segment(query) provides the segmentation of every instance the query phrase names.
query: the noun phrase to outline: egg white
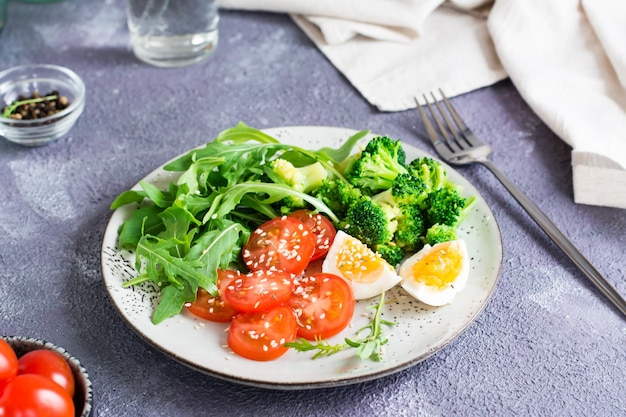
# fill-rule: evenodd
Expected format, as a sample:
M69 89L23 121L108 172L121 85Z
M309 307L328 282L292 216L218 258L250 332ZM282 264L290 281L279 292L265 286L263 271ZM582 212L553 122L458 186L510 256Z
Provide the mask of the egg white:
M399 274L402 279L402 286L410 295L426 304L433 306L442 306L451 303L458 293L465 287L469 274L469 259L466 245L464 240L459 239L454 241L441 243L433 246L425 245L424 248L404 261L399 270ZM449 252L456 252L460 258L460 266L459 270L454 277L441 287L434 285L428 285L423 281L425 280L423 272L416 265L424 257L438 252L449 243L449 248L448 255L443 251L437 259L442 262L446 260L440 258L450 256Z
M342 231L338 231L336 236L322 265L322 272L336 275L344 279L351 285L355 299L360 300L371 298L378 295L399 283L401 279L390 264L359 240Z

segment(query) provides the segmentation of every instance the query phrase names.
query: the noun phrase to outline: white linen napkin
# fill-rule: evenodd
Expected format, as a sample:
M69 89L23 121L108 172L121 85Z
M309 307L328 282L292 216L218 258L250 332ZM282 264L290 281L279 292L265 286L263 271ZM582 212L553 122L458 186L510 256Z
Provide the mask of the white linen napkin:
M523 98L536 113L553 131L573 148L572 156L574 195L576 203L626 208L626 48L626 0L497 0L489 16L488 27L500 59Z
M528 104L551 129L573 148L572 159L574 183L574 200L579 203L626 208L626 50L621 46L626 39L626 0L496 0L490 12L491 0L233 0L218 0L222 8L270 11L288 13L324 54L369 102L382 111L400 111L416 107L415 98L440 88L450 97L490 85L509 76ZM488 20L474 15L487 12Z
M414 98L441 88L449 95L453 96L492 84L507 77L496 56L487 31L486 20L440 6L445 0L218 0L222 8L284 12L290 13L295 21L334 65L370 103L382 111L399 111L416 107ZM455 0L449 4L461 9L470 9L490 2L490 0Z

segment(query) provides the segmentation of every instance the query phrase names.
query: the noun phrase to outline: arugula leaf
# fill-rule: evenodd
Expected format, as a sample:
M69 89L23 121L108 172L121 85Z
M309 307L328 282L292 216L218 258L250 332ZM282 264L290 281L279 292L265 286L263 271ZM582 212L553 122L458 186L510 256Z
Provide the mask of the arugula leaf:
M111 204L109 209L114 210L125 205L133 203L139 203L143 201L146 197L146 193L142 191L130 190L122 192Z
M151 205L132 212L130 218L123 223L118 232L119 237L118 244L120 248L134 249L145 234L158 234L163 228L163 224L161 219L158 215L161 213L162 209L153 205Z
M223 217L236 207L245 195L250 193L257 194L257 201L264 204L270 204L281 200L286 197L293 196L301 198L311 204L315 209L328 215L335 222L340 221L330 208L320 200L305 193L297 191L287 185L275 183L245 182L241 182L226 189L216 197L213 204L202 220L204 224L211 219ZM260 194L266 194L266 197L261 197Z
M217 289L216 284L218 267L225 267L238 256L241 247L249 236L249 231L236 222L221 222L224 228L206 231L200 238L193 240L197 228L184 231L184 227L177 226L163 233L164 237L146 235L137 243L135 268L142 272L135 278L125 282L123 286L137 285L146 281L153 281L162 291L166 290L151 320L156 324L180 312L185 302L194 301L199 286L216 295ZM173 216L182 216L181 211L172 210L169 214ZM189 250L183 253L188 244ZM168 219L167 224L173 224Z
M357 336L367 329L369 331L369 335L360 339L352 340L347 338L345 339L346 343L352 347L357 348L357 355L362 359L370 359L374 361L378 361L382 360L382 346L386 344L388 340L382 331L382 325L393 326L396 324L383 319L381 317L382 308L384 304L384 291L381 295L379 304L376 306L369 306L368 308L375 310L374 318L370 323L357 331Z
M316 153L322 155L326 156L329 160L335 163L341 162L349 156L350 156L354 147L363 137L367 136L371 132L368 130L363 130L354 134L354 135L347 139L341 147L337 148L324 147L319 149Z
M331 345L328 341L320 338L316 338L314 343L306 339L302 338L296 341L285 343L284 346L294 348L299 352L316 351L316 352L311 359L317 359L317 358L330 356L340 352L349 347L347 343Z

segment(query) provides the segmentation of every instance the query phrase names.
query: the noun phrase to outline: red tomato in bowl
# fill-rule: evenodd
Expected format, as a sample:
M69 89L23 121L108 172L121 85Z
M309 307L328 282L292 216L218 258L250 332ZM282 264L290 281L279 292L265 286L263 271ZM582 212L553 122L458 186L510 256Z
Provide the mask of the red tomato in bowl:
M246 265L251 271L270 270L289 272L297 275L303 272L308 265L316 245L316 238L310 229L301 221L293 217L284 216L279 218L272 219L258 227L251 235L242 252L242 256Z
M226 288L236 278L241 276L240 272L236 270L223 270L219 269L217 280L218 296L214 296L202 288L198 289L196 300L187 306L189 312L198 317L215 322L229 322L237 313L233 306L225 299L224 294Z
M12 378L17 375L18 369L18 359L15 352L11 346L4 339L0 339L0 381L7 380Z
M296 318L290 306L282 305L265 312L240 313L231 322L227 341L230 348L237 354L245 358L258 361L267 361L275 359L283 355L289 348L282 345L286 343L295 341L297 330Z
M0 399L0 416L6 417L21 416L73 417L75 416L75 407L72 398L65 389L58 384L47 378L36 374L23 374L15 377L6 387Z
M74 394L75 388L75 380L71 369L65 358L60 354L54 351L45 349L38 349L26 353L19 358L18 363L18 375L27 374L36 374L44 377L56 383L66 390L71 398Z
M332 274L319 273L296 280L294 290L288 302L295 312L298 328L298 336L311 340L318 338L325 339L335 335L344 329L349 323L353 315L355 307L355 302L350 285L342 278Z
M311 261L324 257L327 253L334 240L336 233L336 229L330 220L322 214L303 209L295 211L288 216L293 217L301 221L310 228L316 239L316 243L314 252L311 258Z

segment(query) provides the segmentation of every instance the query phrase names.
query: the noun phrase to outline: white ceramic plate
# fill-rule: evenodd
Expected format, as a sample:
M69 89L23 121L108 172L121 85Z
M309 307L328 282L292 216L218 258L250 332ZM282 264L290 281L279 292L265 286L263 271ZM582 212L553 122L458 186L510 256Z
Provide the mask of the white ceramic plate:
M502 247L500 233L493 214L477 190L453 169L447 166L450 179L463 186L466 195L474 195L477 199L471 212L459 228L459 237L465 238L470 256L470 276L466 287L450 305L436 308L427 306L411 298L400 287L387 291L383 318L398 324L384 329L389 338L382 362L363 361L355 357L351 348L333 356L312 360L310 352L301 353L291 350L277 360L269 362L256 362L238 357L226 347L226 325L213 323L196 318L185 312L156 325L151 323L151 315L159 297L159 292L148 282L139 287L122 288L122 283L136 275L133 254L117 248L118 228L133 210L132 205L124 206L113 213L104 235L101 256L104 281L112 302L120 314L140 336L167 355L191 367L216 377L243 384L276 389L305 389L345 385L375 379L413 366L441 349L462 333L484 308L496 286L502 261ZM348 129L304 126L267 129L267 133L282 141L310 149L317 149L324 146L338 146L356 131ZM367 324L370 320L362 314L372 314L366 307L379 301L375 299L357 303L356 311L350 327L331 339L331 343L343 341L343 337L353 337L356 330ZM144 179L163 189L177 176L159 167ZM416 148L406 145L407 161L426 154Z

